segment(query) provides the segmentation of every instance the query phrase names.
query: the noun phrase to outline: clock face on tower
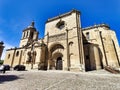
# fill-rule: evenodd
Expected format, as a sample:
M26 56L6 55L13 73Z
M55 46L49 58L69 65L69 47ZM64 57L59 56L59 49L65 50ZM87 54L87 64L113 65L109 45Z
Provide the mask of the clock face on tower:
M65 26L65 21L61 21L61 19L56 25L57 28L59 29L63 29Z

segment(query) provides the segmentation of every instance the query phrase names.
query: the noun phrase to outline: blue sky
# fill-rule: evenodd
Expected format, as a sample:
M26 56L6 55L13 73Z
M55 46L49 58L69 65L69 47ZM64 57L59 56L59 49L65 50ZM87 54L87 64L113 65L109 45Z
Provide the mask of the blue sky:
M17 47L19 46L19 42L21 38L22 32L23 29L30 25L31 21L35 20L35 26L40 33L39 38L43 37L44 35L44 31L45 23L47 19L58 15L69 11L73 9L76 9L80 11L81 13L81 17L82 27L85 27L90 26L96 24L105 23L109 25L110 25L111 29L115 31L117 35L119 42L120 43L120 20L120 0L0 0L0 41L3 41L5 44L6 48L10 48L15 46Z

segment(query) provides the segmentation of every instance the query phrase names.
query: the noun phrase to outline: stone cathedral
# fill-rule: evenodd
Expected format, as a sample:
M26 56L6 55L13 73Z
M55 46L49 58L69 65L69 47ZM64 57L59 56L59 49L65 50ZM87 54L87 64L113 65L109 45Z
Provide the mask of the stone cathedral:
M75 10L71 10L71 11L60 15L49 19L46 21L44 38L40 39L38 37L39 32L37 30L34 25L34 22L31 23L31 25L24 29L22 33L22 37L21 38L19 47L12 48L7 50L6 53L4 64L8 64L12 67L19 64L21 65L25 65L28 70L30 69L49 70L56 70L77 71L88 71L102 69L106 66L111 65L109 66L119 67L120 65L120 51L118 41L115 32L111 30L109 26L105 24L94 25L89 27L83 28L81 26L81 22L80 17L81 13L79 11Z

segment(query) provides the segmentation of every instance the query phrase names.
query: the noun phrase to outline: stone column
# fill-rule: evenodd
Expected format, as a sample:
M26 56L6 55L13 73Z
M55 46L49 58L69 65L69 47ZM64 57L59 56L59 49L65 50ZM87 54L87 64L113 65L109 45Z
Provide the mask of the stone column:
M69 72L70 70L70 61L69 54L69 50L68 37L68 29L66 29L66 43L67 55L67 66Z
M100 56L99 51L97 46L93 46L94 50L93 48L94 52L94 53L95 58L94 56L95 59L96 64L95 62L96 65L96 70L99 69L103 68L102 67L102 65L100 64L102 64Z
M11 68L13 66L15 54L16 52L16 47L13 49L14 51L12 59Z
M19 66L21 64L22 52L21 50L19 61Z
M99 32L100 37L103 49L103 53L104 53L106 65L108 65L107 56L106 55L104 43L102 37L102 32Z

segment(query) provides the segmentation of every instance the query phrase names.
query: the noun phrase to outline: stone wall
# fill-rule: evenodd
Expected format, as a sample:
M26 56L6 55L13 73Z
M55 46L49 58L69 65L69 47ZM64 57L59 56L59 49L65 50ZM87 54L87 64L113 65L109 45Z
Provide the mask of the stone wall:
M102 63L103 61L103 66L109 65L119 67L119 56L116 54L118 54L118 50L117 50L119 46L118 44L117 37L116 39L114 31L112 31L107 27L103 25L100 26L99 24L97 28L97 26L92 26L95 28L90 28L85 30L84 28L83 33L86 38L87 37L87 33L89 33L89 39L87 39L88 42L93 44L97 44L99 46L100 50L102 53L102 58L103 56ZM116 51L115 49L116 47Z

